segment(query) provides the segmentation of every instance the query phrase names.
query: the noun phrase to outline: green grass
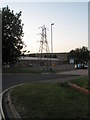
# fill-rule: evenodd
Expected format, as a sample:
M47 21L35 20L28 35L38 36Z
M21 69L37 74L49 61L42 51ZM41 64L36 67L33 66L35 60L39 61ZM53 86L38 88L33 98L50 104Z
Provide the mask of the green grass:
M86 89L88 89L88 77L86 75L85 77L76 79L75 80L71 80L70 82L75 84Z
M24 118L84 118L88 117L88 95L82 93L70 88L67 86L63 86L62 84L58 83L28 83L30 84L26 84L20 87L15 88L12 92L11 95L12 100L17 110L23 119Z

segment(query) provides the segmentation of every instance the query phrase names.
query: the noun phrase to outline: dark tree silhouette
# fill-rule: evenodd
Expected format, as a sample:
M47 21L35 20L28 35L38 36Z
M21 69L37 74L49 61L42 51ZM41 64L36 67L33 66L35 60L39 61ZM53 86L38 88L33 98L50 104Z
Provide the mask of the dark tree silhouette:
M75 63L83 63L88 62L89 58L89 51L87 47L83 46L82 48L76 48L75 50L71 50L68 56L68 59L73 58L75 61Z
M8 63L8 65L13 64L17 61L21 54L21 49L23 48L24 44L22 40L23 34L24 34L23 31L23 24L20 22L22 22L20 18L21 14L21 10L19 13L14 14L13 10L11 11L8 6L3 8L2 9L2 63L3 65L7 65Z

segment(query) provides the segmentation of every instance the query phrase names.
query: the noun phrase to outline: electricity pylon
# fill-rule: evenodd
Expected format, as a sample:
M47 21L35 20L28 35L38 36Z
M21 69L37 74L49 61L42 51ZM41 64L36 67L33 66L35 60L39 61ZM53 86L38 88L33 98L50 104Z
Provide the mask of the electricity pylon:
M44 53L49 53L49 48L47 38L46 28L44 24L42 27L39 27L42 29L42 33L39 34L41 34L41 38L40 43L39 51L41 54Z

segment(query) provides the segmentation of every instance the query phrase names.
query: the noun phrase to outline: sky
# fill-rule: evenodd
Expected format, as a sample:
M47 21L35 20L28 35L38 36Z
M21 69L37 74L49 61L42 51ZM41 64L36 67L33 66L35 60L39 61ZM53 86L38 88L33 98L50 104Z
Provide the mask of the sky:
M22 39L27 46L25 49L29 51L31 52L29 53L39 53L39 50L40 42L41 37L39 33L41 33L41 29L38 28L41 27L44 25L47 27L47 38L50 51L51 51L51 24L54 23L54 24L52 27L53 48L53 52L57 53L60 52L68 52L73 49L82 47L83 46L88 46L88 2L84 0L81 1L83 2L27 2L27 0L26 1L12 2L12 0L11 1L2 3L2 7L5 7L7 4L11 10L14 10L14 13L19 13L19 11L22 11L22 17L21 15L22 23L24 23L23 32L24 32L24 36Z

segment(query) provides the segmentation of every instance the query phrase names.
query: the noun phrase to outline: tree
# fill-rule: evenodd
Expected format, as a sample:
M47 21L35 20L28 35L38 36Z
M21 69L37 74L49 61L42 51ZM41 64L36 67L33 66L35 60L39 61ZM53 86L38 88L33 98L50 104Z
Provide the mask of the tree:
M89 58L89 52L87 47L83 46L82 48L76 48L75 50L71 50L69 54L68 55L68 59L73 58L75 61L75 63L83 63L88 62Z
M8 65L13 64L16 62L17 62L18 59L22 53L21 51L24 46L24 44L22 40L23 34L24 36L23 29L23 24L20 22L22 22L20 18L21 16L21 11L18 13L14 14L13 10L11 11L8 6L3 8L2 9L2 63L3 65L7 65L8 63Z

